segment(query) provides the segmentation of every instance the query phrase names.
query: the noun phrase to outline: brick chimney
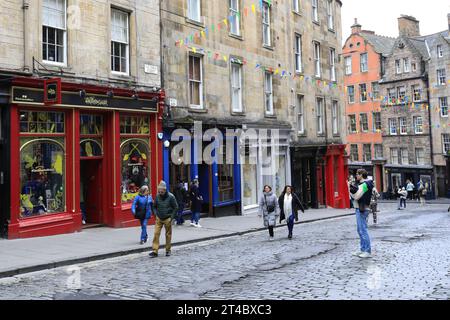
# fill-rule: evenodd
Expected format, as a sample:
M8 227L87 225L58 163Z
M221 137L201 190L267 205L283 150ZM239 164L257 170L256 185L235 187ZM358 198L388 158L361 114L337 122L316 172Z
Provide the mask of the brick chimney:
M447 16L448 20L448 29L450 33L450 14L449 12Z
M361 32L362 28L363 27L359 24L358 23L357 18L355 18L355 22L354 25L351 26L352 34L357 34Z
M415 18L411 16L406 15L402 15L398 18L398 22L399 34L400 36L413 37L420 36L420 34L419 21Z

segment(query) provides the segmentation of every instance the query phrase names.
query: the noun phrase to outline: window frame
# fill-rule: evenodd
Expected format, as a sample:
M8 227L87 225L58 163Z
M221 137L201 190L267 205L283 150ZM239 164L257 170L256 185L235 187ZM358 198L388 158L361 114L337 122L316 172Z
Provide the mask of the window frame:
M347 90L348 102L350 104L354 104L355 102L355 89L354 85L349 85L351 86L347 86ZM352 95L350 95L350 90L351 92L350 88L352 88Z
M400 159L401 163L400 164L408 165L410 164L409 157L409 152L408 148L401 148L399 149L400 153ZM406 160L406 161L403 160L407 159ZM405 156L406 154L406 158Z
M294 11L296 13L300 13L301 8L300 4L300 0L293 0L292 3L292 11Z
M262 7L261 11L262 17L262 26L263 46L266 47L272 47L271 23L271 13L269 4L267 0L263 0L262 3Z
M378 82L372 82L371 85L372 96L372 100L376 100L380 99L380 87ZM376 91L375 89L376 87Z
M330 69L330 81L335 82L337 81L336 74L336 50L335 48L331 48L329 49Z
M112 6L110 11L111 17L111 32L110 36L111 50L111 54L110 56L112 60L110 67L111 73L115 75L123 75L130 76L130 13L126 11L113 7ZM126 43L113 40L113 12L116 12L122 14L126 17L127 39ZM113 48L116 43L121 47L122 45L125 46L126 72L114 70L113 66L113 62L115 57ZM121 59L124 58L120 55L119 57L120 65L121 67Z
M320 61L321 57L320 51L321 47L320 42L316 41L313 41L314 60L315 73L315 77L317 78L321 78L322 75L321 70L321 65Z
M318 23L319 23L319 12L318 5L319 1L317 0L312 0L312 4L311 2L312 8L312 21Z
M349 124L348 131L349 129L349 134L355 134L357 131L357 123L356 114L349 114L348 116L349 120ZM354 131L353 128L353 124L354 126Z
M401 61L402 60L399 59L395 60L395 72L397 75L402 73L401 65Z
M202 23L201 19L201 0L188 0L187 3L187 18L192 21L199 22L197 23ZM198 14L198 19L195 18L197 17L192 16L193 10L196 10L195 14ZM194 1L196 4L195 8L192 8L191 6Z
M414 133L417 134L423 134L423 120L422 116L415 116L413 117ZM420 125L418 122L419 118L420 120ZM420 128L420 131L417 129Z
M203 83L204 85L203 76L203 57L202 55L198 55L191 52L189 52L188 57L188 90L189 108L194 109L201 110L205 110L203 95ZM200 80L191 79L190 76L190 69L191 65L190 60L191 56L194 59L199 59L199 62ZM199 100L200 104L198 105L192 103L191 88L191 82L199 83Z
M345 74L346 75L351 75L352 73L352 56L348 56L344 58ZM347 63L348 61L350 62L349 64Z
M242 36L241 31L240 14L237 14L241 11L239 10L240 6L239 0L229 0L229 10L230 16L234 16L232 21L230 21L230 34L234 35L239 37ZM236 7L237 8L233 8L233 1L235 1ZM236 29L236 32L233 32L233 25Z
M350 158L352 162L358 162L359 160L359 148L358 144L350 144ZM356 160L355 158L356 155Z
M383 145L381 144L374 144L374 155L375 159L383 159L384 156L383 151ZM377 151L381 151L382 152L377 152Z
M371 162L372 160L372 145L370 144L363 144L363 162ZM367 159L368 152L366 152L367 150L367 146L369 151L370 155L369 159Z
M359 114L360 124L360 131L363 132L369 132L369 127L368 114L366 113L361 113ZM365 120L364 122L362 121Z
M441 118L448 118L449 116L448 98L446 97L439 97L438 99L440 115ZM445 108L445 112L443 112L444 110Z
M335 29L335 20L334 15L333 0L327 0L327 21L328 29L332 31L336 30Z
M297 131L298 135L305 135L306 133L305 126L305 122L304 103L304 95L302 94L297 94L296 96L297 110Z
M450 150L450 134L448 133L443 133L441 137L442 139L443 152L444 156L446 153L447 155ZM449 147L447 148L446 149L446 144Z
M363 103L367 102L368 100L368 95L367 84L365 83L361 83L360 85L359 83L360 98L360 102ZM365 90L363 92L363 88L364 86Z
M244 112L243 103L243 73L242 75L243 70L242 65L238 63L234 62L230 63L230 76L231 98L231 107L232 113L242 113ZM235 71L237 67L238 74L239 86L235 88L234 77L234 69ZM237 110L235 107L235 103L234 96L235 90L239 90L238 93L238 102L239 104Z
M397 118L390 118L388 119L389 131L389 135L393 136L398 135L398 129ZM395 131L391 130L394 129L395 129Z
M398 148L390 148L390 160L391 164L398 165L400 164L399 159L399 152ZM393 160L396 159L396 161Z
M295 45L294 51L295 65L295 70L297 73L301 73L303 72L302 55L302 37L300 34L296 33L295 34L295 39L294 37Z
M421 148L415 148L415 154L416 164L419 165L425 165L425 151L423 147L419 147ZM422 152L421 159L422 157L422 161L419 161L419 152L417 151L421 151Z
M339 102L336 100L332 100L332 132L334 136L339 136L340 125L339 118Z
M446 85L446 69L442 68L441 69L437 69L437 77L438 85L443 86L441 85Z
M399 127L400 135L406 135L408 134L407 123L407 118L405 117L400 117L399 120Z
M372 115L373 125L373 129L376 133L378 130L382 130L382 123L381 116L381 112L373 112Z
M360 55L360 71L361 73L366 72L368 72L368 53L366 52L361 54ZM364 62L363 57L365 57L365 61Z
M325 134L324 121L324 110L325 106L324 105L325 101L323 97L316 97L316 123L317 129L316 131L318 136L321 136Z
M264 74L264 111L266 116L272 116L274 115L273 94L273 76L272 72L266 71ZM270 110L267 109L268 106L267 103L269 101ZM270 88L268 88L267 84L270 84ZM269 82L266 80L270 79L270 81Z
M41 27L42 37L41 46L42 62L49 65L60 66L65 67L68 65L67 58L67 53L68 51L67 46L68 46L67 41L67 0L55 0L58 1L62 1L64 10L64 27L63 29L53 26L45 24L42 18L42 22ZM56 43L52 44L55 48L58 47L56 37L57 30L62 31L63 35L62 39L63 41L63 52L62 56L63 60L62 62L58 61L54 61L48 60L44 58L44 28L47 28L47 43L46 41L47 49L47 56L48 54L48 46L49 44L48 29L53 29L55 32L55 42ZM44 4L42 4L41 14L44 15ZM56 10L53 8L48 8L51 10ZM57 58L56 50L55 55Z
M444 55L443 50L443 46L441 45L437 45L437 57L439 58L443 58Z
M404 73L409 73L411 70L411 63L409 58L407 57L408 58L403 58L403 67Z

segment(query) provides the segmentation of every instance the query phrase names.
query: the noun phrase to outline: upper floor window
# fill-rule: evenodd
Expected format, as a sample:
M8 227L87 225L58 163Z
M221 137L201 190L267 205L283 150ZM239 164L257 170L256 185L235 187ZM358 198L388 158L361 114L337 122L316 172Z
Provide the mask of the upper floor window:
M383 145L381 144L374 144L375 158L376 159L382 159L383 157Z
M339 106L338 101L334 100L332 102L332 129L333 135L338 135L339 133L340 126L339 123Z
M357 129L356 120L356 115L350 115L348 116L349 120L349 129L348 127L349 133L356 133Z
M416 134L422 134L423 132L423 120L421 116L415 116L414 118L413 116L414 132Z
M350 158L352 162L356 162L359 161L359 157L358 146L357 144L352 144L350 147Z
M409 58L404 58L403 61L403 68L405 73L409 73L410 71L410 62Z
M439 99L440 113L441 117L448 117L448 102L447 97L440 97Z
M231 66L231 78L232 100L232 111L235 112L243 112L242 93L242 67L241 65L236 63L232 63Z
M265 113L268 115L272 115L274 114L273 103L273 87L272 80L273 82L273 77L272 73L266 71L265 76L264 86L265 96Z
M415 149L416 163L418 165L424 165L425 163L425 159L424 148L417 148Z
M200 0L188 0L188 18L195 21L200 22L201 22L201 7Z
M394 103L397 98L397 92L395 88L389 88L388 91L388 97L390 102L393 103Z
M389 129L390 135L397 135L397 119L393 118L392 118L390 119L389 120Z
M300 11L300 0L292 0L293 11L297 13L301 12Z
M373 115L373 129L376 131L381 130L381 125L382 127L381 120L381 113L379 112L374 112Z
M111 11L111 71L118 72L128 74L129 56L129 17L128 13L117 9L112 8Z
M437 72L437 76L438 84L441 85L446 85L446 70L444 69L438 69Z
M371 144L363 144L363 161L366 162L370 162L372 159L372 155Z
M352 74L352 57L350 56L346 57L345 58L345 74L348 75Z
M319 22L318 11L318 0L312 0L312 18L314 22Z
M413 85L412 88L413 96L413 100L414 102L421 101L422 99L422 89L417 85Z
M202 62L202 57L193 55L189 55L189 73L188 77L189 85L189 104L191 108L196 108L203 109L203 85Z
M360 63L361 72L367 72L368 70L368 55L367 53L363 53L362 55L361 53L360 60L361 60Z
M262 10L262 16L263 36L263 45L267 46L271 46L271 35L270 8L268 2L264 1L263 3Z
M401 61L399 60L395 60L395 66L396 74L400 74L401 72Z
M406 88L405 86L401 86L397 88L397 95L399 100L400 98L400 101L404 101L405 100L406 92Z
M390 148L390 156L391 164L399 164L398 149L399 148Z
M323 98L316 98L316 106L317 126L317 134L320 135L324 134L324 102Z
M372 82L372 99L375 100L380 98L380 94L379 83L377 82Z
M230 4L230 9L229 7L230 15L232 18L230 21L230 32L234 35L240 36L241 32L240 31L240 23L239 4L239 0L229 0Z
M44 0L42 13L43 17L42 56L44 61L54 63L65 64L66 62L66 0Z
M407 133L407 121L406 117L402 117L399 119L400 125L400 134L402 135L406 135Z
M359 85L360 93L360 101L362 102L366 102L367 100L367 85L365 84L361 84Z
M450 134L442 134L443 149L443 153L446 154L448 154L450 150Z
M328 0L327 3L327 17L328 27L330 30L334 30L334 15L333 4L333 0Z
M400 148L401 160L401 164L409 164L409 156L408 149L406 148Z
M330 58L329 56L330 62L330 80L334 82L336 81L336 67L335 63L336 59L336 52L334 48L330 48Z
M297 95L297 103L298 113L297 124L298 134L305 134L305 123L304 104L304 96L302 95Z
M437 54L438 58L442 58L444 56L443 49L442 45L438 45L437 48Z
M362 132L368 132L369 128L368 122L368 118L366 113L361 113L360 116L360 128Z
M350 103L354 103L355 101L355 97L354 86L349 86L347 87L348 101Z
M295 68L296 72L302 72L302 39L300 35L296 34L295 37Z
M315 76L317 77L321 77L321 69L320 58L321 60L320 51L320 43L316 42L314 42L314 52L315 70Z

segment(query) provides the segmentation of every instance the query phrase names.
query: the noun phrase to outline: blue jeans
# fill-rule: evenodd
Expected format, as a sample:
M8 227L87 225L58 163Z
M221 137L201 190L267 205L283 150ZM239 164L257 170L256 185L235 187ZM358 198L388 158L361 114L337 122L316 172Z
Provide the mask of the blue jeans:
M403 203L403 207L406 208L406 199L400 199L399 209L400 207L401 209L402 205Z
M198 223L200 219L200 212L192 212L191 222L197 224L198 224Z
M366 209L364 212L360 212L359 208L356 209L357 231L360 238L360 242L361 252L364 252L371 253L371 247L370 238L368 233L367 222L367 221L369 213Z
M141 226L141 241L146 241L148 238L147 229L148 219L142 219L144 220L140 220Z
M177 213L177 216L176 221L178 225L180 225L184 223L183 215L184 209L184 204L179 204L179 209Z
M86 210L85 203L83 202L79 204L81 205L80 206L82 214L82 220L85 221L86 221Z
M292 234L294 225L294 220L295 218L293 213L288 219L287 224L290 236Z

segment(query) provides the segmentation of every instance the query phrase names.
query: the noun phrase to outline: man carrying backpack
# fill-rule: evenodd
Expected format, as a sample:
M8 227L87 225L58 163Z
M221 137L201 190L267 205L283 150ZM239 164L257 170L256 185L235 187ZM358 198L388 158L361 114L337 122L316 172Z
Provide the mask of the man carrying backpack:
M371 258L371 246L370 239L367 228L367 223L369 212L370 205L372 194L372 190L374 185L372 180L367 180L368 175L367 171L363 169L359 169L356 174L356 179L359 184L358 186L354 185L350 185L350 191L353 202L356 212L357 225L357 229L360 239L360 252L355 252L352 254L361 258Z

